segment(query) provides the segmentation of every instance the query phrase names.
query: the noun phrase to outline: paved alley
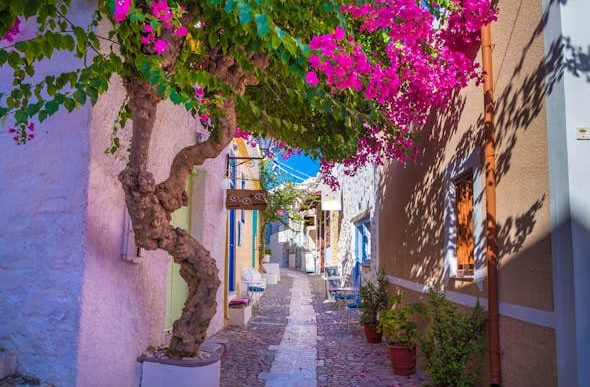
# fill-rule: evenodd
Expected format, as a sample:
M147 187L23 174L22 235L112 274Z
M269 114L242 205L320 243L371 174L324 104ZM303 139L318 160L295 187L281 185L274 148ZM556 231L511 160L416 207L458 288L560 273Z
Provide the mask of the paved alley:
M227 342L227 351L222 358L221 387L257 386L276 387L379 386L406 387L423 385L423 381L416 377L400 377L393 374L389 361L385 344L367 344L357 320L357 314L339 310L334 303L324 303L324 281L318 276L309 276L299 272L283 270L279 284L269 286L262 299L253 309L253 316L246 328L229 327L218 335Z

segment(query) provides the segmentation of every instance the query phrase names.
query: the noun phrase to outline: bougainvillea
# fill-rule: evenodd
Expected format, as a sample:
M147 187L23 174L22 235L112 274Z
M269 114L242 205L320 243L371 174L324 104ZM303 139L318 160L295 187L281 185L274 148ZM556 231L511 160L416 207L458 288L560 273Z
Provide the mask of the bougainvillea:
M466 86L470 80L478 78L477 65L467 53L468 48L479 41L479 29L495 19L495 11L487 0L467 0L430 3L412 0L383 0L373 3L366 2L361 5L346 4L341 8L358 26L357 30L349 33L339 26L333 33L314 36L309 45L314 53L308 58L312 70L306 74L306 81L314 86L318 84L318 73L326 84L337 90L348 90L364 94L365 98L376 101L383 113L389 130L366 123L366 131L359 140L357 153L343 161L346 173L353 174L359 167L369 163L383 164L386 160L396 159L404 163L408 157L415 157L417 150L413 135L424 125L432 109L445 109L452 92ZM330 169L330 162L324 162L322 169L325 176ZM368 36L376 36L381 38L368 44ZM334 180L326 179L327 184L334 185Z

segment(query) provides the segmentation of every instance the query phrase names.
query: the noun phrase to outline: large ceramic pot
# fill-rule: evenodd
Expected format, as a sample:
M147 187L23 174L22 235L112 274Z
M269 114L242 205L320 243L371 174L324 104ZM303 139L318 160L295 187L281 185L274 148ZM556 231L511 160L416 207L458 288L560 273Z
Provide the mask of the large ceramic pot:
M364 331L366 339L368 343L380 343L382 340L382 332L377 331L377 326L374 324L365 324L364 327Z
M388 344L389 351L391 363L395 374L407 376L412 374L415 372L416 364L416 347L411 348L402 345Z
M142 367L141 387L219 387L220 383L221 357L221 351L217 350L207 351L207 355L200 358L172 359L146 358L139 359Z

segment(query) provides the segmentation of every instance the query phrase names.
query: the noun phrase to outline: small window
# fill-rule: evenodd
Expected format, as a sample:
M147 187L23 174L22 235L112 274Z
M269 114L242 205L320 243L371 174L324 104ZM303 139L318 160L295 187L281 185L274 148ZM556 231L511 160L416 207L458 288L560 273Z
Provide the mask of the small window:
M457 256L457 277L474 276L474 234L473 177L473 173L468 173L455 180L456 206L457 242L456 252Z

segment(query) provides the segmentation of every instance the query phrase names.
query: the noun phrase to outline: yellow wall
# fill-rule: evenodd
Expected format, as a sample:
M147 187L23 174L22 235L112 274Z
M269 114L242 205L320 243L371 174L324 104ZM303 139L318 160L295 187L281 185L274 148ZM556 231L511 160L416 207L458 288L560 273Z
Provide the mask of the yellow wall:
M255 266L259 261L258 240L254 238L253 230L254 216L254 212L249 210L236 210L236 220L235 224L236 246L235 275L236 291L239 295L242 290L241 277L243 269L249 268L253 267L252 262L253 244L254 242ZM237 166L236 183L236 189L242 189L242 175L244 178L244 189L260 189L259 176L259 162L255 160L251 163L244 160L237 160L237 164L243 163ZM233 139L234 157L260 157L260 151L247 145L243 139ZM258 213L257 229L257 233L260 234L261 218L260 213Z

